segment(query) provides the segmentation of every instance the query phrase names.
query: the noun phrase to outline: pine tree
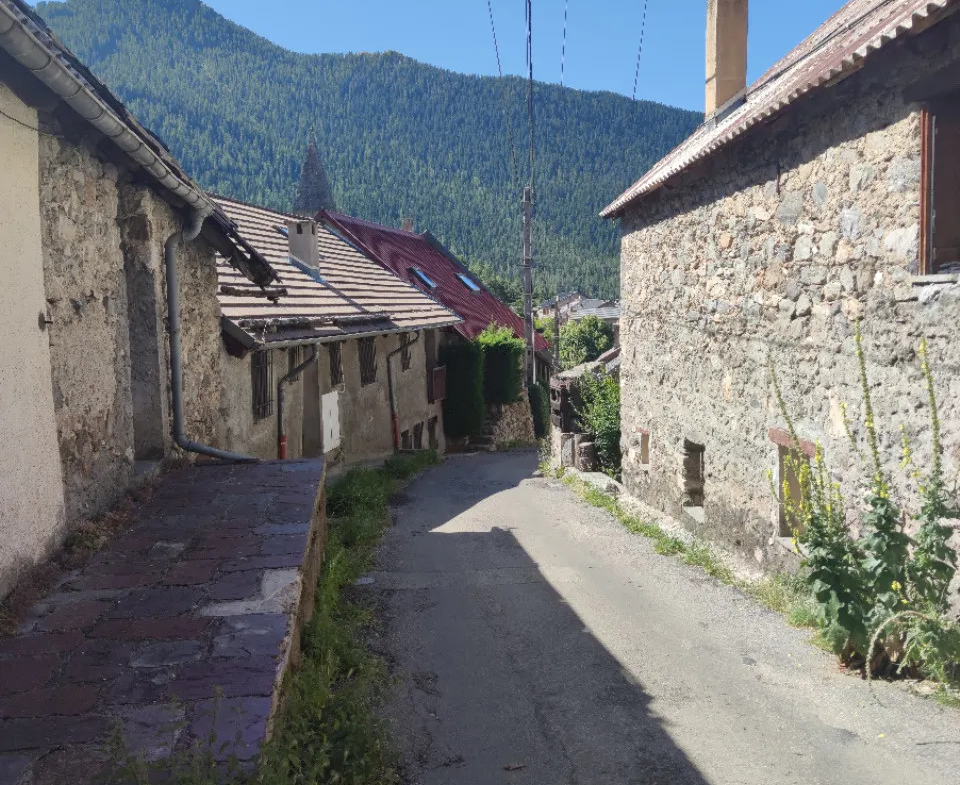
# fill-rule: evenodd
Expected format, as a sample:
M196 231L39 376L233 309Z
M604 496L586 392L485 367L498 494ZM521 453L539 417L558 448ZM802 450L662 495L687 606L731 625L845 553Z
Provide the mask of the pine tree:
M296 198L293 209L295 213L312 216L322 210L336 211L332 190L318 153L316 135L312 133L306 156L301 171L301 175Z

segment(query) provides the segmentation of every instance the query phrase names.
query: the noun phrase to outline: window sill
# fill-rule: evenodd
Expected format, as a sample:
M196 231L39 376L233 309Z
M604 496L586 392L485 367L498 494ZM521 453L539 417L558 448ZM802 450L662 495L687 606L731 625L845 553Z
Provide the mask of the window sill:
M639 470L648 473L651 471L651 466L648 462L644 464L639 464L638 466Z
M910 283L914 286L921 286L939 284L947 284L960 282L960 273L937 273L939 274L918 275L910 277Z

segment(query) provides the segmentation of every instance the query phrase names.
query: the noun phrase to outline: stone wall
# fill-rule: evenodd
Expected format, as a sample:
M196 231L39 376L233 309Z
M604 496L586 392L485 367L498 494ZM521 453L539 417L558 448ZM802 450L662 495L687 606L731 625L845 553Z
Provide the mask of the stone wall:
M531 410L528 397L524 394L519 402L512 404L504 405L488 406L486 424L495 446L499 447L512 444L535 444L536 440Z
M688 528L767 568L789 557L768 475L777 473L778 449L770 430L785 428L769 382L768 363L776 363L788 406L802 438L820 443L854 517L865 473L845 437L840 406L847 403L853 423L863 422L863 396L859 387L853 335L854 323L860 317L885 466L907 499L916 498L899 468L901 423L914 444L920 466L929 466L929 414L915 350L922 336L927 337L940 396L948 474L955 472L960 454L960 347L953 335L960 310L960 284L913 283L918 264L920 155L919 112L903 101L903 86L960 55L960 23L954 18L891 51L838 85L797 102L785 115L713 157L708 164L652 194L630 210L622 223L622 408L626 491L682 522ZM704 505L688 508L690 487L684 488L684 460L687 443L704 446ZM649 464L641 464L641 439L649 438Z
M180 221L171 207L150 189L134 185L112 165L99 159L90 148L55 135L40 137L39 176L44 278L50 320L51 370L68 521L98 516L115 503L132 485L136 460L158 460L172 455L170 399L163 246ZM189 439L217 445L220 441L221 403L220 330L214 252L204 242L196 241L183 248L179 257L186 430Z

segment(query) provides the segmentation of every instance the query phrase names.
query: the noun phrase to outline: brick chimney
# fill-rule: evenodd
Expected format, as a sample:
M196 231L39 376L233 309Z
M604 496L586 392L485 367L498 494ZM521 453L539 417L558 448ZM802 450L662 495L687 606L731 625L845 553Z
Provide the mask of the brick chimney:
M748 16L748 0L707 0L706 57L706 100L705 113L708 119L730 101L742 93L746 87Z
M307 219L288 219L287 224L289 243L289 254L313 269L319 269L319 251L317 239L317 225L315 221Z
M411 217L405 217L402 219L402 223L401 227L403 231L412 232L414 231L414 219Z

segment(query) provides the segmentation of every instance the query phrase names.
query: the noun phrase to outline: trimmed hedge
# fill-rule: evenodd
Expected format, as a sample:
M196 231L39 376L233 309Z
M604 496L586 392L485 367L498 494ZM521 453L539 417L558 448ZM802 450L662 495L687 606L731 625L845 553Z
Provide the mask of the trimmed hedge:
M477 342L483 350L484 364L484 397L487 404L513 404L521 398L523 387L523 367L525 343L516 337L511 329L491 324L485 331L478 336Z
M479 344L472 342L460 342L440 347L440 363L446 366L447 394L443 404L444 428L447 435L453 438L463 438L480 434L483 428L485 414L484 397L484 354Z
M550 401L549 388L539 383L530 387L528 392L535 434L538 440L543 439L549 433L550 417Z

